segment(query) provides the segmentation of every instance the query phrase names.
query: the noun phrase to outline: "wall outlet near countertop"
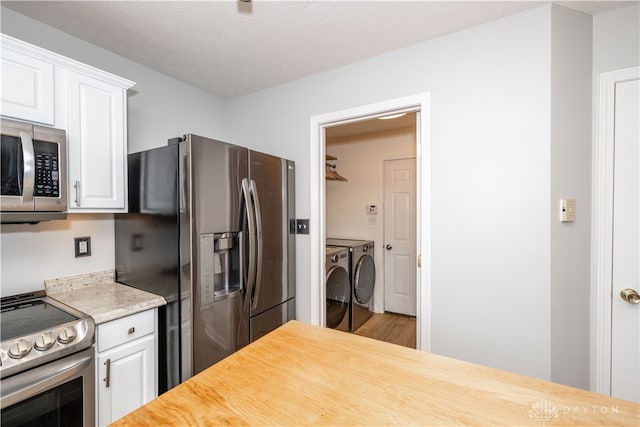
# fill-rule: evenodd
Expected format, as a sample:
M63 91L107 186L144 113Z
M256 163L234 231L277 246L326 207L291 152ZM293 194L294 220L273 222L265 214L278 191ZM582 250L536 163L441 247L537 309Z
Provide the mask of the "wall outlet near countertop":
M78 237L74 238L75 256L76 258L81 257L91 256L91 239L90 235L85 237Z

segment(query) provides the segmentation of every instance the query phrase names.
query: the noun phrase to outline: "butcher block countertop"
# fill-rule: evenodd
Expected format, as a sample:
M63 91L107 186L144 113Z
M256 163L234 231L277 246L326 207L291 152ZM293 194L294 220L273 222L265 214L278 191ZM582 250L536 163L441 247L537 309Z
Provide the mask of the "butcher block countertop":
M549 382L378 341L334 330L291 321L112 424L117 427L134 426L307 425L376 425L452 425L495 426L502 425L525 426L595 425L640 426L640 405Z

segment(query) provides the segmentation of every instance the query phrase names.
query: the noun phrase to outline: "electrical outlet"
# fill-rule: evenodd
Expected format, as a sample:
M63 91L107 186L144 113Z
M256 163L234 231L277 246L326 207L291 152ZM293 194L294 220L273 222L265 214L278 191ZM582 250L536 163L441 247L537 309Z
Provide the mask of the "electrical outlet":
M133 234L132 237L131 246L131 250L134 252L138 252L143 250L144 248L144 239L142 234Z
M91 256L91 239L88 235L87 237L80 237L74 238L75 256L76 258L81 257Z

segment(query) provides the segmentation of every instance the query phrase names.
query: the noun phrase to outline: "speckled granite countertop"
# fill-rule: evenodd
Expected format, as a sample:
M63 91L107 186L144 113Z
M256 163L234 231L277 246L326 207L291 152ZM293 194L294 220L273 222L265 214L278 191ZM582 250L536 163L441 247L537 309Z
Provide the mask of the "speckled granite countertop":
M144 291L114 282L113 270L54 279L45 280L45 289L48 296L87 314L93 318L96 324L100 324L143 311L167 304L163 297Z

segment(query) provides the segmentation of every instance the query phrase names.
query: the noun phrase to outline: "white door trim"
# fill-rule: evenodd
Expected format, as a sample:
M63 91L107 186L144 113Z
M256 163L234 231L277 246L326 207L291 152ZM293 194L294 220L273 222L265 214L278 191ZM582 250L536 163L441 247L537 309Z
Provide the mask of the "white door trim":
M420 119L417 131L416 151L417 163L417 197L416 201L418 209L416 222L418 253L424 261L421 268L417 270L417 333L416 342L418 350L431 351L431 264L431 246L432 190L431 171L432 167L431 118L431 96L429 92L381 102L310 117L310 187L312 192L317 191L317 196L310 199L310 307L311 323L322 326L326 325L325 312L325 291L324 287L325 275L324 267L326 234L325 227L325 135L325 128L338 125L365 120L398 112L418 111Z
M594 362L591 369L591 390L606 395L611 395L611 329L612 275L613 221L614 126L615 87L617 83L640 78L640 66L625 69L603 73L599 77L599 92L597 116L597 137L594 144L593 155L592 206L592 229L591 266L592 307L594 327L592 331L592 353Z

